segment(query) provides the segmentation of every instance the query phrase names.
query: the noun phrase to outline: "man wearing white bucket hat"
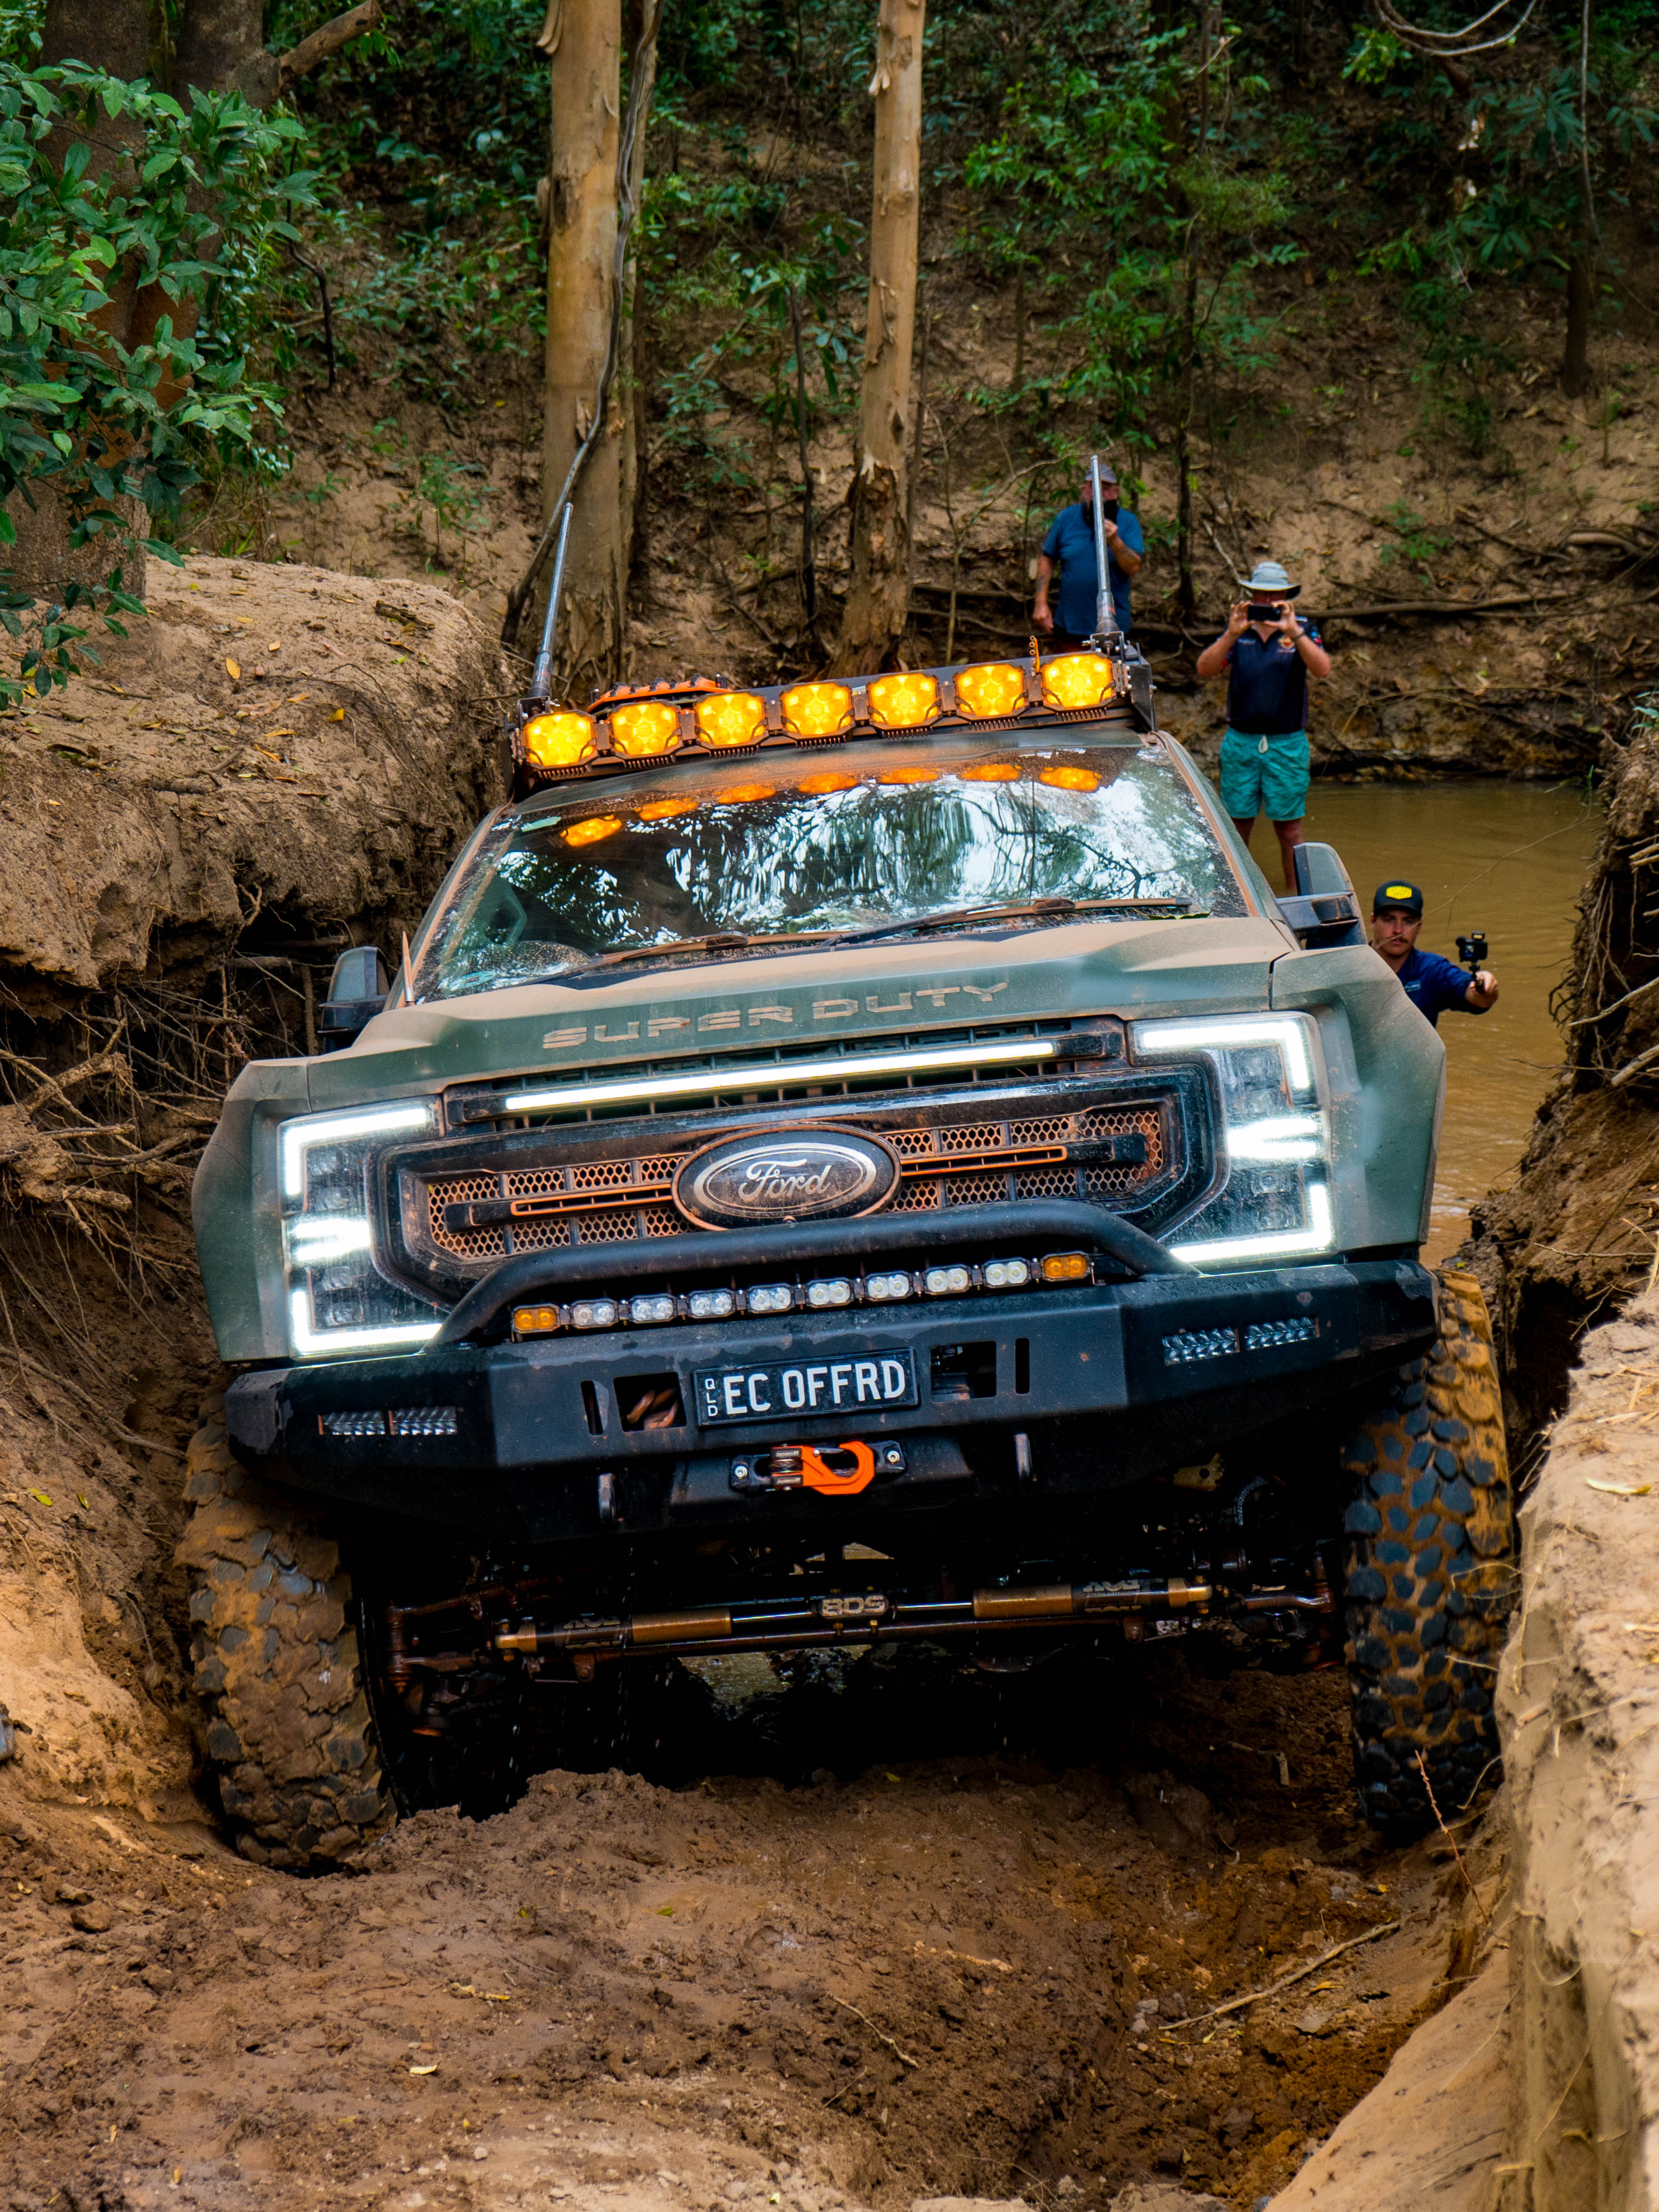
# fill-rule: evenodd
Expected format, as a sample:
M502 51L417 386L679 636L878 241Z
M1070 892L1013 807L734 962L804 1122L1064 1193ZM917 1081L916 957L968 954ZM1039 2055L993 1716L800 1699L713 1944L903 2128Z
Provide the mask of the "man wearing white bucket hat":
M1198 656L1195 672L1202 681L1229 673L1227 725L1220 749L1219 790L1223 804L1248 845L1257 815L1265 811L1279 837L1285 888L1295 890L1293 848L1302 842L1310 772L1307 728L1310 675L1318 681L1329 676L1331 663L1315 629L1298 619L1293 603L1299 591L1279 563L1260 560L1244 587L1249 596L1231 607L1226 632Z

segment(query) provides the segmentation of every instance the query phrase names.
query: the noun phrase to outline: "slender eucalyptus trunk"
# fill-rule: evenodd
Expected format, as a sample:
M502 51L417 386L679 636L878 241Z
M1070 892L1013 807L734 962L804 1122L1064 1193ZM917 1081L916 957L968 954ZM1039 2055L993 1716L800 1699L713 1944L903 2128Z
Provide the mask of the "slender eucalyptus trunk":
M611 340L617 234L622 33L621 0L555 0L541 43L550 54L551 104L547 319L542 478L544 514L550 514L577 453L593 425L593 409ZM603 425L574 490L574 512L562 605L564 638L558 660L566 689L611 680L619 673L624 621L627 537L623 523L627 410L613 381Z
M852 492L852 576L836 659L842 672L879 666L892 655L907 625L910 576L907 453L918 255L924 0L881 0L875 70L871 84L876 112L870 278L859 444Z

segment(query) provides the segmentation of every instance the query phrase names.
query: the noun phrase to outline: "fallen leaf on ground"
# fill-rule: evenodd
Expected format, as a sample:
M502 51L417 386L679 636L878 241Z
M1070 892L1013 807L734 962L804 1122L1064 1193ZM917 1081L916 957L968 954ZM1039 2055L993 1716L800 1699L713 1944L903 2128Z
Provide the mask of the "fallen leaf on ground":
M228 658L224 664L227 672L234 681L240 681L241 672L240 665L235 659Z
M1625 1486L1599 1481L1590 1478L1585 1478L1586 1486L1596 1491L1608 1494L1629 1498L1643 1497L1650 1493L1653 1486L1650 1483L1636 1486Z

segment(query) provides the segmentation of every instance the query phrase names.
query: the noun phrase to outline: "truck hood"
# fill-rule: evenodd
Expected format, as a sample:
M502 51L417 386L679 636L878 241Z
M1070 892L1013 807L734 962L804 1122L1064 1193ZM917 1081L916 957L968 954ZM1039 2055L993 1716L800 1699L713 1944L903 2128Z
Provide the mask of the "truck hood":
M659 1066L748 1050L830 1046L851 1036L873 1045L926 1035L1114 1013L1128 1017L1249 1011L1269 1006L1272 963L1296 947L1281 925L1258 918L1072 923L944 939L898 939L896 943L586 972L565 982L538 983L395 1009L375 1018L351 1048L307 1063L310 1100L319 1109L501 1077L546 1078L650 1060Z

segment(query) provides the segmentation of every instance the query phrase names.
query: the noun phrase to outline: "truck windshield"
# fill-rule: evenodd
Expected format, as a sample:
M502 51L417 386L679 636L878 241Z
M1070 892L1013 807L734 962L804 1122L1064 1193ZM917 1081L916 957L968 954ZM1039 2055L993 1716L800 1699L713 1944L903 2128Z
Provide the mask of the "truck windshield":
M1001 751L973 744L857 747L830 766L798 754L698 768L561 803L544 800L502 817L452 890L419 962L419 996L464 995L580 969L612 953L732 933L748 939L838 932L969 908L1041 899L1179 901L1200 911L1240 915L1248 910L1231 864L1168 756L1135 744L1009 748Z

